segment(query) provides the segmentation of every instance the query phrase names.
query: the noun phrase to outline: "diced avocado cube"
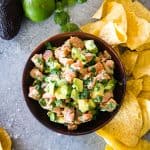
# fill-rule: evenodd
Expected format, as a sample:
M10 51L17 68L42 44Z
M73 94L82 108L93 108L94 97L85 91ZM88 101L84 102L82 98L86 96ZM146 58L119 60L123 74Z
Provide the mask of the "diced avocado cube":
M50 95L54 95L55 86L55 82L51 82L53 81L49 82L45 88L44 89L45 92L50 93Z
M104 88L106 89L104 90L113 90L115 86L116 82L116 80L114 79L110 80L109 80L107 84Z
M57 82L57 86L59 87L63 85L66 85L67 83L68 82L64 79L59 80Z
M97 83L94 88L94 91L93 89L91 96L93 97L91 98L96 98L98 96L103 96L104 94L104 85L100 83Z
M70 89L69 85L65 84L66 85L63 85L59 87L55 90L55 93L56 99L64 99L68 98L68 94L70 94Z
M53 112L48 112L47 114L49 117L51 121L55 122L56 118L56 114Z
M39 103L41 107L45 107L47 104L45 100L45 98L44 100L43 98L39 100Z
M84 113L89 110L89 105L88 100L85 99L82 99L78 100L78 102L79 110L83 113Z
M85 57L78 48L73 47L72 50L72 54L71 52L72 57L74 60L79 59L79 60L84 62L85 60L86 62L86 58Z
M65 123L64 118L65 117L60 116L58 118L57 116L56 122L62 124L64 124Z
M73 81L73 89L74 87L77 91L82 92L83 90L83 81L77 78L74 78Z
M71 93L71 98L75 100L77 100L79 97L79 92L75 89L73 89Z
M90 109L94 109L96 106L95 102L94 101L90 99L89 102L89 107Z
M92 53L97 53L98 51L98 49L95 43L94 44L94 40L86 40L85 42L85 46L88 51Z

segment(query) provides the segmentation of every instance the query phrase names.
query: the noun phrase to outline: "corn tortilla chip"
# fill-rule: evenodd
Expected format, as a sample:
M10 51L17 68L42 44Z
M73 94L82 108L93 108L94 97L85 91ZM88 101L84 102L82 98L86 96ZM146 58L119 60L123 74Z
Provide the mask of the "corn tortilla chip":
M105 23L102 21L95 21L97 22L92 22L84 25L79 28L84 32L92 34L96 36L98 36L101 29Z
M150 51L148 50L144 50L146 51L139 52L139 56L138 57L137 62L134 68L133 73L134 78L137 79L143 77L145 75L150 75Z
M109 134L104 131L99 131L97 134L103 137L106 142L109 146L108 146L104 149L107 150L149 150L150 148L150 143L149 141L140 139L138 143L134 147L130 147L126 145L125 145L118 140L116 140L113 136ZM106 149L107 147L110 149Z
M133 91L131 92L137 97L142 90L142 87L143 79L139 79L135 80L129 80L127 81L127 85L126 89L129 91Z
M107 144L105 147L105 150L114 150L111 146Z
M128 12L127 16L128 26L127 35L128 37L127 42L127 46L132 50L134 50L145 43L149 39L150 33L150 23L146 20L142 18L138 17L132 12Z
M4 150L3 149L0 141L0 150Z
M3 150L11 150L11 147L12 143L10 137L4 128L0 128L0 140Z
M112 134L114 137L115 138L120 141L124 144L128 146L135 146L138 142L143 123L142 119L142 115L140 107L136 98L132 93L127 91L123 101L123 103L119 111L115 117L106 125L101 129L103 131L109 133L107 134ZM99 129L97 132L99 133Z
M121 60L125 68L126 73L127 75L131 75L132 72L134 68L138 57L138 53L136 52L132 52L128 50L126 50L121 56Z
M146 99L142 98L138 98L138 101L140 105L142 111L143 125L141 132L141 137L145 135L150 129L150 101Z
M145 19L150 22L150 12L143 4L138 1L135 1L133 2L131 8L132 6L132 11L134 11L134 12L137 16Z
M150 93L150 76L144 76L143 79L143 86L142 90L145 91L149 91Z
M143 98L150 100L150 91L141 91L139 95L138 96L138 97Z

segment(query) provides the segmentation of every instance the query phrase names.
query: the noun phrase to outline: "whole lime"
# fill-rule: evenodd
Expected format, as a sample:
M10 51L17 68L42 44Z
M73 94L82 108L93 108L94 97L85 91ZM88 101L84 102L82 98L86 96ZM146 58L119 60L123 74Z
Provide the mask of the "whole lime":
M55 8L55 0L23 0L23 7L26 17L27 17L31 20L35 22L39 22L44 20L46 19L51 15Z

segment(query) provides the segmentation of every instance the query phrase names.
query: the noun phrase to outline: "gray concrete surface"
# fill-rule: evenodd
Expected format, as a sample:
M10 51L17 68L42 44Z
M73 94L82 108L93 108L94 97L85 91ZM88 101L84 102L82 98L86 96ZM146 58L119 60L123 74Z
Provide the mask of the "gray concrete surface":
M41 23L35 24L25 19L23 21L21 29L19 33L13 40L7 41L0 39L0 126L5 127L10 134L13 140L13 149L16 150L84 150L103 150L105 145L104 141L95 134L91 134L77 137L72 137L68 136L60 135L49 130L42 125L34 118L25 104L21 88L21 82L23 69L26 61L35 46L42 40L59 32L59 28L53 21L53 15L49 19ZM73 21L79 24L79 25L87 23L90 19L90 18L100 5L101 0L88 0L88 2L82 5L78 5L69 10ZM145 0L144 2L150 9L150 0Z

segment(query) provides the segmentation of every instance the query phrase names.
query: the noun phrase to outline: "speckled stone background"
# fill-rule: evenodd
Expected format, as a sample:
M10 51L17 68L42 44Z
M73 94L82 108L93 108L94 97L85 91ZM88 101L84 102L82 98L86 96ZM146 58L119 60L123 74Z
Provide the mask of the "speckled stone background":
M53 20L53 15L49 19L44 22L36 24L31 22L26 19L23 20L21 28L19 33L13 40L7 41L0 39L0 126L5 127L11 135L13 142L13 149L16 150L84 150L104 150L105 143L102 138L98 137L95 133L83 136L75 137L60 135L51 131L39 123L32 115L29 111L23 97L21 86L22 74L25 63L30 54L35 46L42 40L59 32L59 26L56 25ZM82 5L77 5L69 10L70 12L72 20L73 21L80 25L87 23L91 17L100 5L101 0L88 0L88 2ZM141 1L148 7L150 8L150 0Z

